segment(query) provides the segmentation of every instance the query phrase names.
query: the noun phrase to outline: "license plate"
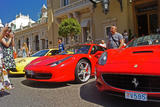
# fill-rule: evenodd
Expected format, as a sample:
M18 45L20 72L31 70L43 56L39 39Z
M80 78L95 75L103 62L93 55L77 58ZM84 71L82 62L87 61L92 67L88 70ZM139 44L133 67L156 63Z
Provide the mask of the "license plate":
M140 93L130 92L125 92L125 98L127 99L138 100L143 101L147 101L148 100L147 96L148 95L144 93Z

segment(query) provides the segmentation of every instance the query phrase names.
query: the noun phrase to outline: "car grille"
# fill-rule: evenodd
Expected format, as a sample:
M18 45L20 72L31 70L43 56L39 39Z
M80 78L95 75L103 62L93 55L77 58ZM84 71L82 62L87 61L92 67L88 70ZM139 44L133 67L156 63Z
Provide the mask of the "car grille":
M160 92L160 76L155 76L139 75L129 75L113 74L102 74L102 78L106 84L110 85L110 86L121 89L136 91L149 92Z
M24 73L26 74L26 78L35 79L49 79L53 76L52 75L51 73L36 73L30 74Z

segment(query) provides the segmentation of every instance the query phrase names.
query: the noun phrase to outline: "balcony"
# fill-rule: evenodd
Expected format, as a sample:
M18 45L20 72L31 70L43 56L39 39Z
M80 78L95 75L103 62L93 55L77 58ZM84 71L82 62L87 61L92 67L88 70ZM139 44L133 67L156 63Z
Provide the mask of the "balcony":
M77 0L79 1L70 4L61 8L55 10L54 12L54 16L60 16L64 14L69 13L71 12L80 10L86 7L92 6L92 2L91 4L90 0Z

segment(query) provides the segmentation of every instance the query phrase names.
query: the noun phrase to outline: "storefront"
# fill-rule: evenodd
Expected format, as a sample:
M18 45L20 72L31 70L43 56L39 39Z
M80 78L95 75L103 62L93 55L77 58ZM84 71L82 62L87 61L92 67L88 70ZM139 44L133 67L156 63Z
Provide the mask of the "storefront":
M158 2L157 4L158 0L135 0L133 3L134 22L135 26L135 31L138 36L141 36L151 34L157 33L158 29Z

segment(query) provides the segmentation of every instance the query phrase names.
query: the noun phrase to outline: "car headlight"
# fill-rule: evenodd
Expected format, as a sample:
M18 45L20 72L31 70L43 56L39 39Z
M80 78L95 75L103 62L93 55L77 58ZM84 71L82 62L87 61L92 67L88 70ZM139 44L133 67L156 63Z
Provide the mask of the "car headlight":
M98 61L98 64L101 65L105 65L107 61L107 52L104 52L100 57Z
M68 56L70 57L67 57L61 60L48 64L48 66L49 64L51 68L52 67L56 66L66 60L72 57L73 56Z

